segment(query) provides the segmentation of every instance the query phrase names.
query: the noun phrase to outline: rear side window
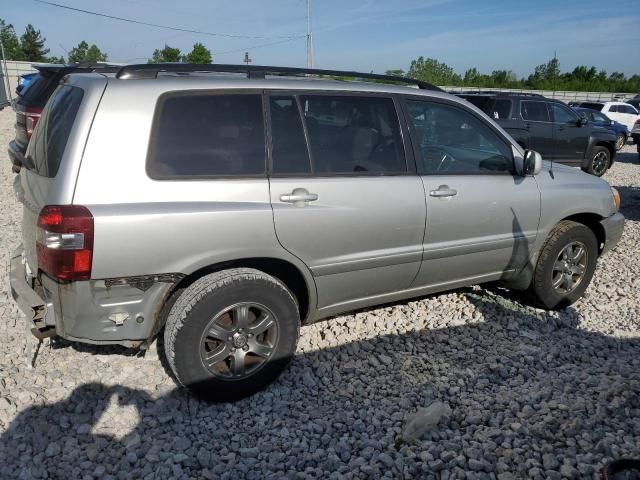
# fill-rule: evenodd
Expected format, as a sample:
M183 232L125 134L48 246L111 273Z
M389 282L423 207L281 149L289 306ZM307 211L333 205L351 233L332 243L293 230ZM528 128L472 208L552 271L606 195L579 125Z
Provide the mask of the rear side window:
M38 123L26 153L25 166L39 175L52 178L57 174L67 142L82 100L84 92L80 88L68 86L62 86L54 94L49 101Z
M521 106L521 114L523 119L526 120L533 121L550 122L549 113L545 102L533 101L522 101Z
M392 98L337 95L304 95L300 100L308 134L314 174L348 174L371 175L397 174L407 171L398 118Z
M610 106L608 111L614 113L618 112L618 106L616 105L612 105Z
M508 119L510 115L511 109L511 100L505 99L496 99L492 109L492 114L491 116L495 119Z
M158 104L150 146L147 168L149 176L156 179L166 179L184 177L238 176L253 176L265 174L265 154L264 125L261 94L174 94L161 99Z
M309 174L311 170L301 118L296 99L292 96L271 96L270 101L271 129L272 139L272 173L277 174Z

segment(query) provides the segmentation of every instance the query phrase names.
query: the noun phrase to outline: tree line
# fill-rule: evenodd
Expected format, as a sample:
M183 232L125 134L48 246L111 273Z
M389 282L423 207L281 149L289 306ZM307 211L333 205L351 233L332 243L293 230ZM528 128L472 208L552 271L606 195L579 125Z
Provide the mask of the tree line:
M0 39L4 48L5 58L8 60L63 64L104 62L108 60L108 55L95 44L90 45L84 40L70 50L66 61L64 57L49 56L50 49L46 48L46 39L42 35L40 31L30 24L25 27L25 31L19 38L13 25L0 19ZM182 62L205 64L213 61L211 52L201 43L195 43L191 51L184 53L177 48L171 47L165 44L164 48L155 50L148 61L149 63Z
M569 72L561 73L559 60L555 57L543 64L536 66L533 73L525 77L518 78L512 70L494 70L490 74L482 73L475 67L467 69L463 75L458 74L454 69L445 63L432 58L425 58L421 56L411 62L408 71L400 70L388 70L386 74L404 76L425 81L435 85L473 87L573 91L616 92L640 92L640 74L635 74L627 78L624 73L616 72L609 74L603 69L598 69L594 66L579 65Z

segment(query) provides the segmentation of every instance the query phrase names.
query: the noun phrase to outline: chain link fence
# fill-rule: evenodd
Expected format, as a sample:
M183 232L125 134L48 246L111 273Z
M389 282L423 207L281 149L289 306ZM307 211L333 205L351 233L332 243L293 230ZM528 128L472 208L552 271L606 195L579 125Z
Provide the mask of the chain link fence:
M453 93L476 91L491 92L502 92L517 93L538 94L548 98L557 99L567 102L576 101L576 102L587 101L624 101L632 98L637 94L625 92L591 92L569 91L540 90L524 89L487 88L481 87L465 87L441 86L440 88L448 92Z

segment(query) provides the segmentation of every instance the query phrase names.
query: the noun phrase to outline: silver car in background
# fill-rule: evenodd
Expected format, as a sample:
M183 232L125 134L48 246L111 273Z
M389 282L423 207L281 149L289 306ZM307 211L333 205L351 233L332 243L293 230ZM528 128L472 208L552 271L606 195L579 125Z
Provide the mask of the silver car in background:
M268 67L165 65L125 65L115 77L97 73L68 75L49 101L26 152L24 167L16 179L16 192L23 205L23 244L11 261L11 290L37 337L56 335L73 341L145 348L163 330L166 356L179 382L210 400L235 400L258 391L276 378L294 354L301 324L360 308L484 282L502 281L508 287L527 291L532 300L546 309L562 308L576 301L589 285L598 258L618 243L624 226L617 192L604 181L568 167L543 163L537 152L523 150L494 121L465 101L417 81L366 74ZM338 81L316 77L340 75L379 82ZM414 83L418 88L379 83L386 80Z

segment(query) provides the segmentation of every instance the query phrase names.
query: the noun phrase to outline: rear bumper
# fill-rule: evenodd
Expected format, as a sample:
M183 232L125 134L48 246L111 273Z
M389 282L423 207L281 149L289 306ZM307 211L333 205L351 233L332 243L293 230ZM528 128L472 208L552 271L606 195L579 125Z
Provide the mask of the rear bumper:
M10 265L10 287L13 298L27 318L27 320L33 324L31 328L42 328L46 327L46 322L47 306L45 301L31 286L27 281L26 270L22 255L21 254L11 258Z
M134 282L95 280L66 283L60 283L42 273L32 281L28 279L26 266L21 253L15 252L10 261L10 286L13 298L27 318L32 332L40 338L45 331L49 335L53 333L69 340L95 344L117 344L129 347L137 347L157 333L156 322L159 318L160 310L174 283L160 279L145 285L139 285Z
M19 172L23 164L24 158L24 152L17 144L14 139L9 143L8 151L9 157L11 161L12 165L12 169L15 173Z
M619 242L622 236L625 218L622 214L618 212L600 222L604 229L605 233L605 240L603 249L600 255L603 255L615 247Z

